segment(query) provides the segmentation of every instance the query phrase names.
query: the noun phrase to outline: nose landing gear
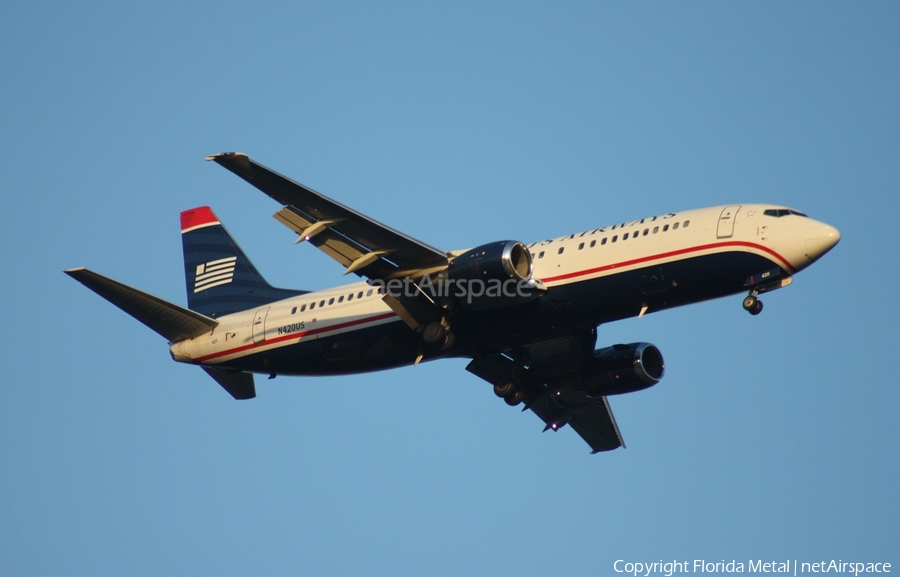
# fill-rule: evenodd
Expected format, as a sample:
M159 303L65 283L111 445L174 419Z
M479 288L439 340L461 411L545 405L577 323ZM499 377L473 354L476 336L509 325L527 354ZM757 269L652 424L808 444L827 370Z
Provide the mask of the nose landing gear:
M756 295L756 291L752 291L743 301L742 305L744 309L748 311L752 315L758 315L763 309L763 303L758 299Z

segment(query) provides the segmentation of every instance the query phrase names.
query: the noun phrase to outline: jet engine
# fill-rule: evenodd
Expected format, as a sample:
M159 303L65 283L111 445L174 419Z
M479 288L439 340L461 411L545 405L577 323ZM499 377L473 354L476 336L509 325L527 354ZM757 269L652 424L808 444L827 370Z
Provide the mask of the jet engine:
M525 245L517 241L507 240L489 243L472 249L454 258L448 267L444 281L450 285L445 295L457 298L464 308L472 310L483 310L525 303L539 296L539 283L532 278L533 263L531 254Z
M593 357L586 362L582 369L579 388L592 397L599 397L627 393L645 389L658 383L664 375L664 360L658 348L648 343L633 343L625 345L620 344L594 351Z

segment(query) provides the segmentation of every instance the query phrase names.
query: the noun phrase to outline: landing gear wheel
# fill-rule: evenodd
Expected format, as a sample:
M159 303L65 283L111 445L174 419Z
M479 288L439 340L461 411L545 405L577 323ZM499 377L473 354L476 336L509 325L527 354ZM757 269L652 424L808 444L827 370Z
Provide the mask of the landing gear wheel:
M517 390L509 396L504 397L505 402L510 406L515 406L521 403L524 399L525 395L521 390Z
M426 325L422 333L422 337L425 342L429 344L437 344L439 343L444 344L447 339L447 331L441 322L435 321Z
M502 379L494 385L494 392L498 397L505 398L512 395L516 394L516 385L512 380L508 379Z
M744 309L748 311L752 315L758 315L763 309L763 304L756 296L751 294L744 299L742 305Z
M440 348L441 352L447 350L453 347L456 341L455 333L447 331L446 336L444 342Z

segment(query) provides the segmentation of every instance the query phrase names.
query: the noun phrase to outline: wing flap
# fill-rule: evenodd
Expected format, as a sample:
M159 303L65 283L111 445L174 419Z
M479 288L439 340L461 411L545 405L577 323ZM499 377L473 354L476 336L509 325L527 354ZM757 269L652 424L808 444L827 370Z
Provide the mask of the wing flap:
M613 414L606 398L594 399L588 397L583 393L570 389L561 389L530 405L532 411L546 423L546 429L557 430L568 424L584 439L591 448L593 453L612 450L625 446Z
M593 453L614 450L625 445L617 424L606 397L592 398L568 384L566 379L545 381L529 374L530 370L523 370L519 376L521 382L531 382L523 390L526 394L525 407L535 413L546 425L544 430L558 430L568 424L589 445ZM476 358L465 369L493 385L514 375L516 362L507 355L495 354ZM564 363L559 366L544 367L559 373L572 372L572 367Z

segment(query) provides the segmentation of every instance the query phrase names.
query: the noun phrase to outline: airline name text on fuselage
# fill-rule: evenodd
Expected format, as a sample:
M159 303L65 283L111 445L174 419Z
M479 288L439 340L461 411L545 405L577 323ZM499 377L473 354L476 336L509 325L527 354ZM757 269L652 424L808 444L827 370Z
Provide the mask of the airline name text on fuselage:
M614 231L663 220L667 220L676 217L678 213L666 213L668 214L645 218L624 223L607 226L582 232L536 242L526 245L530 248L538 245L545 246L555 242L560 242L577 238Z

